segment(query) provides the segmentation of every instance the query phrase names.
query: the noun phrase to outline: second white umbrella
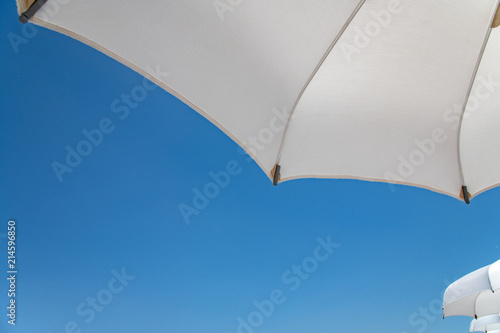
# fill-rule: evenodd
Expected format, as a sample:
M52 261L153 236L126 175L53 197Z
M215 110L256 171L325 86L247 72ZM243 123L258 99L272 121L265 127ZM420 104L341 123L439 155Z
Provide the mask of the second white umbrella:
M493 264L477 270L465 276L451 284L445 291L443 302L443 311L444 317L459 315L465 316L469 316L477 318L500 313L500 292L494 292L500 289L500 260Z
M500 332L500 314L493 314L495 315L491 315L475 319L471 322L470 328L470 332L485 332L492 333L496 331L497 333Z

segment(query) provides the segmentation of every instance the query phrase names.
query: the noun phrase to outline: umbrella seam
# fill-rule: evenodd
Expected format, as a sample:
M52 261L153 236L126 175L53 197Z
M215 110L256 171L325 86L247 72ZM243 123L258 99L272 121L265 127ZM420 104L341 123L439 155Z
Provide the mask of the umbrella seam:
M488 269L488 275L487 273L488 279L488 280L491 292L493 293L496 291L493 289L492 280L490 274L491 267L495 264L491 264Z
M468 102L470 98L473 86L476 80L478 71L484 55L486 48L488 44L492 29L492 24L496 14L496 10L495 10L491 17L485 37L472 75L466 95L461 114L459 124L457 139L457 146L458 164L459 170L462 186L466 186L465 180L465 176L463 171L461 151L461 136L464 117ZM496 4L495 9L497 9L500 4L500 0Z
M492 281L490 275L490 269L488 269L488 281L490 288L491 292L494 293L495 291L493 290Z
M476 319L478 318L477 313L477 308L476 303L477 305L477 300L482 293L483 292L478 292L476 296L473 304L474 308L474 315Z
M316 66L306 82L303 88L299 94L294 104L289 116L283 135L277 155L276 164L279 164L282 154L285 140L291 120L298 105L303 95L321 67L333 49L345 32L351 23L367 0L361 0L355 8L341 29L337 34L332 42Z

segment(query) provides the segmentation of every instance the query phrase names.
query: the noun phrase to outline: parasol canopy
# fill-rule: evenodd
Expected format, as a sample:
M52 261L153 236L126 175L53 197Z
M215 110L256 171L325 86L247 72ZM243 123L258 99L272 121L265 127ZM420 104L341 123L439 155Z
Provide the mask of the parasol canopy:
M500 260L492 264L477 270L461 278L450 285L445 292L443 302L443 311L444 317L461 315L477 318L500 313Z
M470 198L500 184L500 28L499 0L371 0L275 0L271 1L257 0L142 0L17 0L21 21L34 23L70 36L99 50L148 78L183 101L208 119L241 146L256 162L274 183L300 178L345 178L403 184L425 188L469 202Z
M493 314L495 315L491 315L472 320L470 327L470 332L486 332L491 333L496 332L494 331L500 332L500 314Z

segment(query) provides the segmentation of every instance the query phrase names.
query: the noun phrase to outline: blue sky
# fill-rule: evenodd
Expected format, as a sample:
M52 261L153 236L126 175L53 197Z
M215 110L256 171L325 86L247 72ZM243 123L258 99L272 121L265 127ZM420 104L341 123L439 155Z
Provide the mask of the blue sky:
M114 101L144 85L142 76L87 46L50 30L18 23L14 0L0 4L0 107L0 250L2 276L7 277L6 229L9 218L17 222L17 326L7 324L7 279L0 279L0 332L163 332L196 333L268 332L279 333L360 331L402 333L467 332L470 319L452 317L442 321L438 307L446 284L473 270L500 259L500 189L491 190L474 199L470 206L451 198L422 189L348 180L297 180L273 186L257 165L239 151L238 146L208 121L160 88L151 88L123 120L111 110ZM195 189L201 189L212 180L210 174L224 171L230 162L235 171L226 186L186 223L178 208L180 204L192 205ZM99 144L59 181L53 169L54 162L64 163L68 147L75 149L87 133L103 126L109 132L95 138ZM12 38L22 43L13 47ZM246 326L253 320L257 327ZM336 248L323 245L332 242Z

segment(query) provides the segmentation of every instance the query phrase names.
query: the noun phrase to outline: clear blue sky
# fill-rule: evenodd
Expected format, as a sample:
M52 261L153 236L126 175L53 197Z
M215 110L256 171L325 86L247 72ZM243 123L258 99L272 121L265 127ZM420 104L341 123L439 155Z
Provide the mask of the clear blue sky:
M0 276L0 332L32 333L89 332L120 332L237 333L240 318L259 327L241 328L240 332L279 333L340 332L407 333L468 332L469 318L440 318L439 305L446 283L500 258L500 189L493 189L475 199L470 206L449 197L421 189L368 182L336 180L297 180L274 187L256 164L240 153L237 145L203 117L161 89L149 90L145 99L136 106L124 120L111 110L113 101L143 83L142 77L124 66L77 41L45 29L25 30L18 21L14 0L0 3L0 159ZM181 203L192 205L195 188L201 189L212 181L208 173L224 170L229 162L238 163L240 173L231 176L229 184L186 224L178 208ZM9 218L17 220L17 326L7 325L6 231ZM103 120L110 133L104 134L101 143L59 182L52 165L54 161L64 163L68 146L74 149L85 137L82 131L98 128ZM334 249L318 248L318 238L328 239L341 246ZM12 46L13 33L24 38L17 48ZM254 300L264 307L259 316ZM271 312L269 299L277 302Z

